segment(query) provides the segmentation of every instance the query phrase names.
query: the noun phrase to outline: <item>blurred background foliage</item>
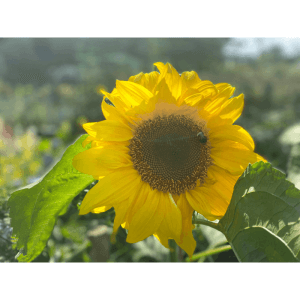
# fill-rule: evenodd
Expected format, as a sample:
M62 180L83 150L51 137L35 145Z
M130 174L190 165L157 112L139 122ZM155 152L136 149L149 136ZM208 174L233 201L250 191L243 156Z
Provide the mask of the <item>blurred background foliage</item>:
M244 113L237 123L250 132L256 142L256 152L264 156L277 168L289 174L289 167L293 178L300 180L299 148L300 132L298 121L300 116L300 52L287 56L281 46L275 46L263 51L257 56L243 56L225 50L230 46L239 44L239 39L219 38L148 38L103 38L99 39L83 38L74 39L28 38L0 39L0 262L14 262L17 251L13 243L9 214L6 201L12 191L35 181L46 173L61 156L67 146L83 133L82 123L100 121L104 119L101 109L102 96L99 92L100 87L110 91L114 88L116 79L127 80L132 75L153 70L153 63L159 61L171 63L179 72L196 70L202 80L209 80L215 83L226 82L236 87L235 95L244 93L245 99ZM169 250L165 248L153 237L135 244L126 244L126 232L121 227L114 241L110 241L114 214L113 209L101 214L78 215L78 207L89 187L76 197L65 215L60 216L44 251L33 261L56 262L87 262L98 261L121 262L165 262L170 260ZM209 228L197 227L193 234L198 243L195 253L213 248L217 245L227 244L224 236ZM237 261L233 252L229 251L202 259L200 261ZM178 256L181 261L187 256L180 250ZM290 162L298 162L298 167Z

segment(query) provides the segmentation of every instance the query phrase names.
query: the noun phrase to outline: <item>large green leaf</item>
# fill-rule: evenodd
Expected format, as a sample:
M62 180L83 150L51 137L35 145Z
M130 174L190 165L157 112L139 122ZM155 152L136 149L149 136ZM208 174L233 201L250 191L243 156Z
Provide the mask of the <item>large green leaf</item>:
M10 208L11 225L13 228L13 233L17 238L17 248L22 250L18 260L29 262L39 255L44 248L50 236L56 221L58 215L65 213L70 203L74 197L80 193L83 189L94 181L93 176L80 173L72 166L72 160L75 155L85 150L82 146L83 141L88 135L83 135L72 145L68 147L61 159L45 177L37 183L32 184L24 188L13 193L8 201Z
M232 247L239 261L246 262L297 262L300 258L300 191L290 182L285 179L285 174L274 168L268 163L259 162L248 166L243 175L239 179L236 184L230 205L224 217L220 220L219 225Z

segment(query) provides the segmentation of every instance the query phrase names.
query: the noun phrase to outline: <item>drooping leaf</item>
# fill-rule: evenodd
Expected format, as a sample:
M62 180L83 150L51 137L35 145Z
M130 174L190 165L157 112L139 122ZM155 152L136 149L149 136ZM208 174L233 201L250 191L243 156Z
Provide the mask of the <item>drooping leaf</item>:
M246 262L297 262L300 258L300 192L292 183L285 179L285 174L278 170L273 168L269 163L264 163L260 161L252 165L249 165L243 174L236 183L231 202L225 216L221 219L219 223L223 232L230 243L239 261Z
M65 213L72 199L82 191L86 187L94 181L93 176L80 173L72 165L72 160L75 155L87 149L82 147L82 142L88 136L83 134L75 143L68 147L61 159L46 176L39 181L13 193L8 201L10 209L11 225L13 228L13 233L17 238L17 248L21 250L17 260L29 262L39 255L44 248L50 236L58 216Z

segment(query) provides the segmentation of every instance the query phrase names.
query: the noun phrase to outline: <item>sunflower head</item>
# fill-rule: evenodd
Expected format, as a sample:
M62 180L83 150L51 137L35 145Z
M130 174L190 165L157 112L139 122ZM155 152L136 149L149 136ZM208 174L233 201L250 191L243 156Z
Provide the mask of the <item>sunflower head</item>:
M210 155L210 142L207 138L208 132L204 122L197 117L197 109L183 104L180 108L174 104L158 103L155 110L151 113L142 115L140 122L133 127L133 137L130 141L129 152L134 167L140 175L142 180L150 185L151 188L166 193L176 194L179 195L204 183L207 176L208 167L213 164Z
M238 178L249 164L264 159L254 152L254 142L250 135L241 127L233 124L241 114L244 102L243 94L232 98L234 88L226 83L215 84L206 80L202 82L195 71L179 73L169 64L156 63L159 72L143 73L130 77L128 81L116 81L116 87L111 93L101 90L104 95L102 109L106 120L82 125L89 135L82 145L92 143L92 147L74 157L73 164L75 168L84 173L91 174L99 181L87 194L81 205L80 214L92 213L100 213L114 207L116 214L114 224L114 232L121 226L128 230L127 242L138 242L153 234L164 246L168 248L168 239L172 239L191 256L196 246L192 233L192 215L195 210L209 220L220 219L225 213L230 202L234 186ZM107 104L107 98L113 105Z

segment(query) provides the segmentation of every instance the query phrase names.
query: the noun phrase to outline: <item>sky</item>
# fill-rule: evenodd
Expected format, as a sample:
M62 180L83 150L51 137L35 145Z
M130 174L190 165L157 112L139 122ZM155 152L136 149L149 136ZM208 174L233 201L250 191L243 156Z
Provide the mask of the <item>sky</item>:
M224 52L226 56L230 56L230 54L233 54L244 57L252 57L254 58L259 56L262 52L271 48L275 45L282 47L284 53L287 57L291 57L296 55L300 55L300 37L296 38L233 38L231 42L225 47Z

